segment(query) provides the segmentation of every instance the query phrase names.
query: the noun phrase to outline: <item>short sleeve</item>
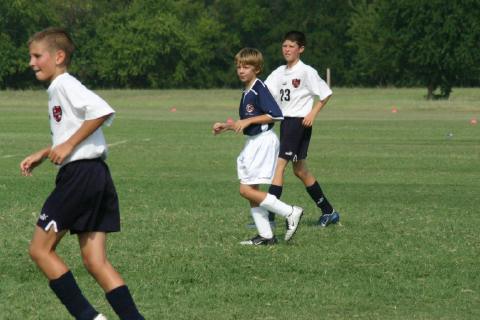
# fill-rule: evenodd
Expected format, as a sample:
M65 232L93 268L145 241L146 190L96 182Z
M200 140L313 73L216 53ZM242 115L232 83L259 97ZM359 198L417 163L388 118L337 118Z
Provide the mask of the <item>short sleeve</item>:
M271 117L276 120L283 120L283 115L280 108L267 87L263 84L259 83L257 90L258 95L259 105L263 112Z
M103 125L110 126L114 117L115 111L106 101L92 91L87 88L79 82L69 82L63 87L64 91L63 93L67 98L74 109L84 113L84 120L91 120L100 118L107 115L110 115Z
M314 95L319 97L321 101L332 95L332 91L324 80L320 78L319 74L318 73L315 69L311 68L307 73L307 79L308 79L307 83L309 91Z
M275 72L274 70L267 78L264 83L266 83L265 84L274 98L278 101L279 90L276 79Z

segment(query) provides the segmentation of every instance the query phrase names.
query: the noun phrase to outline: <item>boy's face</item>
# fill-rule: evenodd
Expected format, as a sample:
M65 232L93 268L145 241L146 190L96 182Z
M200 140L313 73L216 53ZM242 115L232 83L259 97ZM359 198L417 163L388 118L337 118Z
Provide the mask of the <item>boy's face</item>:
M302 54L304 50L304 46L300 47L296 42L289 40L285 40L282 45L282 53L287 63L288 64L293 63L299 60L300 58L301 52Z
M50 49L45 41L34 41L29 45L30 60L29 64L35 74L36 78L40 81L46 81L50 82L54 80L57 76L65 72L65 68L61 67L64 60L64 55L63 51Z
M256 74L257 76L258 71L254 66L247 64L237 64L236 71L237 69L237 74L240 80L243 83L247 86L254 80L256 79Z

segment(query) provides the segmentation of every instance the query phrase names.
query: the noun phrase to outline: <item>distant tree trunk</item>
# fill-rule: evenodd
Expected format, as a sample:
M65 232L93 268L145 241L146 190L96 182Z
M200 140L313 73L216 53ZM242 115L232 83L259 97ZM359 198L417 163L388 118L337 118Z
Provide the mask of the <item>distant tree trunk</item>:
M426 98L427 100L431 100L448 99L452 90L451 86L447 84L440 85L440 93L435 94L435 91L438 87L438 85L433 84L429 84L427 87L427 94Z
M434 92L436 88L436 86L432 84L429 84L427 87L427 100L433 100L434 98Z

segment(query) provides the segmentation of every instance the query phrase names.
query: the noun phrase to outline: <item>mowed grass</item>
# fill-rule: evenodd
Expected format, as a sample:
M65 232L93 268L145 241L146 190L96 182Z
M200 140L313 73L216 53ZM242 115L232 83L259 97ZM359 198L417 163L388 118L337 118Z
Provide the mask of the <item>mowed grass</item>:
M288 171L282 200L306 207L306 213L295 238L288 244L282 241L275 247L242 247L237 243L255 234L244 226L251 221L247 201L239 197L236 175L236 157L243 145L243 136L229 133L215 137L211 134L212 122L236 117L240 90L211 90L147 91L115 90L98 92L118 111L113 126L104 130L111 147L108 162L119 193L122 215L122 232L109 236L109 258L123 275L144 315L151 319L480 319L480 239L479 235L480 155L480 125L471 125L468 120L480 117L480 89L455 89L449 101L424 101L425 89L334 89L334 96L316 120L309 155L309 165L332 204L341 212L341 224L323 229L315 227L319 213L300 182ZM0 319L69 319L68 314L48 287L46 280L29 259L27 249L39 210L52 188L57 170L47 161L28 178L20 176L18 166L23 157L48 144L50 139L46 109L46 93L41 91L7 91L0 94ZM97 308L111 319L116 319L102 292L82 266L76 237L66 235L58 249L74 273L84 293ZM279 220L276 235L283 239L283 221Z

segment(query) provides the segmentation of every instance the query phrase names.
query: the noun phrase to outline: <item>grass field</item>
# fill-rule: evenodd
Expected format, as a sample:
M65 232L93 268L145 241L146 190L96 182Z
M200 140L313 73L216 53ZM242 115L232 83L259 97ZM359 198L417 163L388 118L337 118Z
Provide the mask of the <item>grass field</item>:
M306 214L293 241L273 247L241 247L238 242L254 235L254 231L244 228L250 220L247 202L239 197L235 159L243 144L243 137L229 133L214 138L210 129L213 122L236 116L240 94L239 90L179 91L102 91L98 92L118 111L112 127L104 130L111 147L108 161L119 193L122 213L122 232L109 237L109 257L125 278L140 308L148 319L480 319L480 216L478 207L480 194L480 125L471 125L468 120L480 117L480 89L456 89L448 101L424 101L425 89L334 89L335 94L316 122L309 155L310 168L319 180L329 199L341 214L341 224L323 229L314 226L319 213L298 180L288 170L283 200L306 207ZM56 169L46 162L28 178L20 176L18 164L26 155L48 144L50 139L46 109L46 93L42 91L7 91L0 94L0 319L69 319L68 314L50 290L45 279L29 259L27 249L38 212L53 186ZM82 266L76 237L66 235L58 250L70 266L85 294L97 308L111 319L115 317L102 292ZM283 240L284 231L282 222L276 232Z

